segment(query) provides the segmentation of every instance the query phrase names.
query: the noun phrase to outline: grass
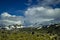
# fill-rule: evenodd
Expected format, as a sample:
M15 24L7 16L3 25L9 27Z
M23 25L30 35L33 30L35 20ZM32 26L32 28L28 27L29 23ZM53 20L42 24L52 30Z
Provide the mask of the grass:
M0 32L0 40L59 40L57 39L57 34L55 34L54 35L52 34L51 35L47 33L41 33L36 31L34 31L34 34L32 34L32 32L28 32L28 31L13 31L13 32L9 33L10 31L3 31L3 32ZM52 37L53 35L54 37ZM51 36L52 38L50 38ZM56 36L55 36L56 35Z

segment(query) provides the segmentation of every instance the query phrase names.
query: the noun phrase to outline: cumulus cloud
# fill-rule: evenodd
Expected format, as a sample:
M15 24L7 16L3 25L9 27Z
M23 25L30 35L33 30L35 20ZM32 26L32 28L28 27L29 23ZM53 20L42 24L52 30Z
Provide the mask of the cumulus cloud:
M0 15L1 19L0 20L0 24L8 25L19 24L23 24L24 22L23 21L23 17L22 16L10 15L9 13L5 12Z
M21 24L25 25L23 24L28 25L32 25L36 23L41 23L39 24L46 22L47 22L46 25L47 23L52 21L57 22L57 21L60 22L60 8L54 8L56 9L42 7L32 7L30 8L29 8L25 11L24 16L25 17L21 16L12 15L7 12L2 13L0 16L0 24L10 25L15 24Z
M41 23L47 21L55 20L55 19L60 17L60 9L58 8L53 9L51 8L39 7L31 7L33 8L28 8L25 12L26 19L29 23L33 24L37 23ZM58 20L59 20L59 19L58 18Z
M5 12L0 15L3 17L17 17L14 15L10 15L9 13Z

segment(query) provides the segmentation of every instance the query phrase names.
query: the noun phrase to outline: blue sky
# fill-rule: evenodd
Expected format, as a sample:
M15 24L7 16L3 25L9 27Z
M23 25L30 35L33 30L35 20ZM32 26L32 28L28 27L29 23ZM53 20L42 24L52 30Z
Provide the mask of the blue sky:
M11 25L11 23L14 24L15 23L16 24L16 23L19 23L19 24L24 24L24 25L31 25L36 23L44 23L44 22L49 21L50 22L50 21L60 22L60 21L57 21L56 19L60 20L59 16L60 17L60 14L59 11L60 11L60 0L0 0L0 24L8 24L8 25ZM50 13L49 15L48 13ZM49 12L47 13L47 12ZM45 14L47 14L45 15ZM15 19L15 18L17 18ZM44 11L45 10L45 11ZM45 13L44 12L45 12ZM55 12L55 13L54 12ZM56 15L55 15L56 14ZM36 20L37 19L37 20ZM12 23L13 22L13 23Z
M0 0L0 13L3 12L14 12L18 10L25 10L27 6L25 4L26 0Z
M29 0L0 0L0 13L6 11L10 12L8 11L12 12L13 10L13 12L19 10L23 10L28 9L26 8L34 5L38 5L37 2L38 4L37 0L32 0L32 2L30 3ZM60 9L60 3L56 4L50 4L49 6L53 7L54 8L58 8L59 7ZM27 4L31 4L31 5L28 6ZM41 3L41 2L40 1L40 3ZM54 7L54 5L55 5L55 6Z

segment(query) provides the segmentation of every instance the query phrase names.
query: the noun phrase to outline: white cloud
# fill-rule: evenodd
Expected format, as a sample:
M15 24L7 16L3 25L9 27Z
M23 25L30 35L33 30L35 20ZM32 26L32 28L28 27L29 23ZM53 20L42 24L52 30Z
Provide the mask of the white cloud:
M16 15L11 15L7 12L4 12L0 15L3 17L16 17Z
M55 19L60 17L60 9L58 8L55 9L42 7L31 7L33 8L28 8L25 12L26 20L32 24L39 23L41 23L47 21L55 20Z
M33 8L29 8L25 11L24 16L25 17L21 16L19 16L8 14L10 13L5 12L0 15L1 16L0 23L1 24L9 25L16 24L22 24L31 25L32 23L32 25L36 23L43 23L49 21L56 20L54 21L60 20L60 8L54 8L56 9L42 7L31 7Z
M11 15L6 12L5 12L0 15L6 17L11 17Z
M9 13L5 12L0 15L1 16L0 23L1 24L9 25L16 24L23 24L24 22L22 21L24 21L22 16L10 15Z

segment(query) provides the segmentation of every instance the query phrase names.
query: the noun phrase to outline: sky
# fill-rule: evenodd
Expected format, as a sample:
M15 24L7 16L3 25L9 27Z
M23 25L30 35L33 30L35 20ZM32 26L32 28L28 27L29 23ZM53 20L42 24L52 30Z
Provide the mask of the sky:
M27 26L34 25L35 23L44 24L46 23L47 24L51 22L58 23L60 22L60 0L0 0L0 25L9 25L18 24L27 25L25 26L29 25Z

